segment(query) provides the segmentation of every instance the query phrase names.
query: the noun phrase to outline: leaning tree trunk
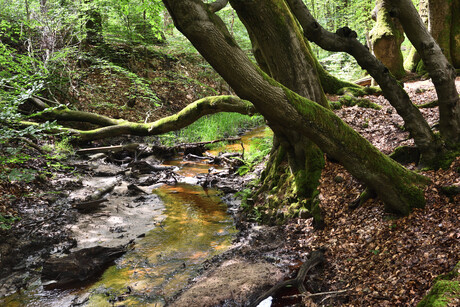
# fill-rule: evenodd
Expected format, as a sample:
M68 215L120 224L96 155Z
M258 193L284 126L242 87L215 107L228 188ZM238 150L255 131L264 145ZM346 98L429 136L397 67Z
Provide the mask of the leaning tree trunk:
M404 34L401 26L398 20L391 17L388 10L389 6L387 0L377 0L372 16L377 21L370 33L370 38L373 49L375 55L390 71L398 80L406 74L403 66L403 56L401 50L401 45L404 40Z
M219 18L209 10L205 4L196 0L164 0L165 5L170 12L177 27L192 43L205 58L229 84L241 98L251 101L257 109L266 119L275 130L296 131L299 135L309 138L325 152L345 166L356 178L362 181L379 195L388 208L403 214L408 214L413 207L423 207L425 203L423 190L420 186L426 179L406 169L383 154L374 147L365 139L348 126L331 111L306 98L299 95L272 79L252 63L242 50L238 46ZM272 22L278 23L279 19Z
M404 67L407 71L416 72L420 74L425 73L424 66L420 56L414 46L411 46L409 53L404 62ZM419 5L419 13L421 18L424 24L428 27L429 14L428 9L428 0L420 0Z
M454 148L459 146L460 142L460 102L459 95L456 89L455 82L456 75L455 70L444 55L441 49L425 27L416 9L410 0L388 0L392 7L391 14L399 18L402 25L407 36L420 55L435 86L438 97L440 117L440 130L441 134L447 145Z

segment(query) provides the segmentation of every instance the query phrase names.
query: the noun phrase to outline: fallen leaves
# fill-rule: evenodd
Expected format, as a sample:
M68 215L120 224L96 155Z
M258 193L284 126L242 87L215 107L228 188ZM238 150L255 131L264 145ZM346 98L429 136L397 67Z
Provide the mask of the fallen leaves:
M347 296L330 298L321 302L315 301L321 305L350 306L415 306L427 292L438 275L449 272L460 259L460 196L449 197L443 193L442 187L460 184L460 157L446 170L420 172L431 179L432 183L426 187L425 194L427 202L426 208L414 210L408 217L397 218L385 212L383 203L377 199L370 200L353 211L348 210L348 205L365 189L344 168L337 164L327 162L323 174L320 187L322 208L325 214L326 227L322 230L312 231L307 221L298 220L287 225L285 230L289 233L302 231L297 235L291 235L288 244L299 253L325 246L327 263L324 269L324 276L320 277L323 284L321 291L339 290L345 288L353 289ZM356 107L337 110L338 114L383 152L390 153L395 147L411 143L407 133L397 127L403 123L394 112L388 111L390 107L383 97L366 97L383 106L382 110L364 110ZM435 98L430 83L424 81L406 86L410 96L418 105ZM439 120L437 109L421 110L429 123L433 124ZM369 127L364 129L363 122L369 118Z

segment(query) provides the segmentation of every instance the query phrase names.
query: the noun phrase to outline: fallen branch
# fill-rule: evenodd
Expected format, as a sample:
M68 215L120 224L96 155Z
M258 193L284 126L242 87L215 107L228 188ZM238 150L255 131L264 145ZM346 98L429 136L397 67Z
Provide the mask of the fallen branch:
M325 292L314 293L306 294L305 293L289 296L285 296L282 298L293 298L306 297L308 298L318 296L328 295L337 294L341 294L349 291L352 289L346 289L342 290Z
M139 146L139 144L135 143L130 143L132 144L113 146L101 147L89 148L81 149L76 151L77 154L82 155L111 152L114 153L126 150L127 151L135 151Z
M212 144L220 142L234 142L242 139L239 137L229 137L231 138L227 138L210 141L201 142L191 143L181 143L177 145L176 145L173 147L180 148L187 147L202 146L210 144Z
M317 265L321 263L325 260L324 258L323 251L316 251L312 252L311 256L301 267L296 277L279 283L258 297L254 302L250 304L250 307L254 307L258 306L260 302L261 302L265 299L270 296L274 296L278 291L287 286L295 286L301 293L305 293L307 291L304 285L305 278L310 270Z

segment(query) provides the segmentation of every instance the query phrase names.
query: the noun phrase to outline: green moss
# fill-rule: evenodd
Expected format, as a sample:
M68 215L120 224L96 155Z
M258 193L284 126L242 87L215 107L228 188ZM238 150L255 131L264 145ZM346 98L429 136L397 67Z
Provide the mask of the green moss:
M438 106L439 104L438 100L436 100L420 105L418 105L418 108L434 108Z
M439 155L435 162L436 162L432 167L436 169L440 168L443 169L448 169L452 163L456 158L456 157L460 156L460 149L458 148L456 149L450 150L444 153Z
M416 307L439 307L448 306L448 303L452 300L460 298L460 286L459 281L439 280L433 286L428 294Z
M380 89L376 87L344 87L340 89L337 92L338 95L347 95L359 97L367 95L378 94L376 93L381 93L381 89Z
M356 105L363 108L370 108L374 109L379 110L382 108L381 106L371 102L369 99L358 98L348 95L344 95L339 99L339 103L345 106L351 107Z
M399 79L405 75L405 71L403 65L403 57L400 46L404 40L404 34L397 21L395 22L388 11L388 5L381 0L377 0L376 6L381 6L377 13L377 21L370 33L370 39L371 43L374 47L374 51L376 55L389 69L394 76ZM393 49L388 52L387 48Z
M423 75L427 73L426 68L424 63L422 60L418 62L416 69L416 73L420 75Z
M329 105L332 110L337 110L342 108L342 104L338 101L329 101Z
M411 46L410 51L404 62L404 69L405 69L411 72L415 72L418 64L421 60L420 56L417 51L413 46Z

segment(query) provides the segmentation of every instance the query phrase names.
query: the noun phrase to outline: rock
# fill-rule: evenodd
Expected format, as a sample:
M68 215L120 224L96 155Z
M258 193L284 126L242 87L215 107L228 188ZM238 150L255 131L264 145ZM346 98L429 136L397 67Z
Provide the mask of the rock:
M179 307L183 306L194 307L200 307L215 306L219 305L223 302L232 303L228 306L243 306L247 302L261 294L261 292L281 281L284 276L280 270L273 265L266 262L259 262L253 263L240 258L227 261L207 275L185 292L174 302L170 306Z
M44 263L41 275L42 282L54 288L67 286L73 283L79 283L95 277L102 272L115 260L126 252L126 247L124 246L112 248L97 246L94 247L82 249L64 257L58 258L50 258Z

